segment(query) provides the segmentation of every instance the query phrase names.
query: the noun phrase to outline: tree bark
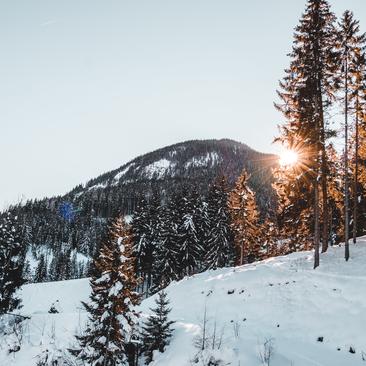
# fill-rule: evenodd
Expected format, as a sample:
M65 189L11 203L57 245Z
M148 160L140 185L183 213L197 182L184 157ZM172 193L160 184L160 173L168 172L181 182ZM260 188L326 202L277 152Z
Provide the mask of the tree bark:
M316 269L319 265L320 260L319 257L320 238L319 217L319 190L318 175L318 171L316 171L316 175L314 179L314 221L315 219L314 228L314 269Z
M345 63L345 149L344 156L345 161L344 168L345 172L344 191L345 189L344 196L344 205L345 215L344 219L345 243L345 260L348 261L349 259L349 193L348 170L348 65L347 58L348 56L346 52Z
M323 110L321 92L320 88L320 120L321 124L320 128L321 150L322 161L321 162L321 176L322 198L322 204L323 208L322 213L323 220L322 241L322 253L326 252L328 248L329 236L329 226L328 203L327 175L327 161L325 141L325 135L324 114Z
M353 201L353 205L354 203L353 210L353 243L357 243L357 229L358 229L357 225L358 217L357 219L358 211L358 159L359 137L359 130L358 121L359 105L358 94L356 97L356 107L355 134L355 167L354 178Z

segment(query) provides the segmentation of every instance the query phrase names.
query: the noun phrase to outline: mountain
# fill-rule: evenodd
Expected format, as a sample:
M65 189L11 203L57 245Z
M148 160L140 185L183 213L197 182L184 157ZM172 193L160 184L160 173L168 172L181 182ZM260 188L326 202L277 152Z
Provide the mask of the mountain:
M270 203L271 191L271 169L277 162L277 157L273 155L260 153L241 143L227 139L220 140L201 140L187 141L159 149L136 158L117 169L103 174L87 182L85 186L79 185L64 197L79 203L90 198L93 202L93 207L98 216L107 217L114 213L109 201L118 202L118 209L128 214L132 212L141 194L147 195L155 189L168 195L178 186L186 182L191 182L204 195L208 187L219 174L224 174L231 186L244 168L251 176L251 185L257 192L259 205L264 209L271 207Z
M198 140L183 142L145 154L115 169L76 187L66 195L27 202L23 205L13 208L24 224L25 229L24 236L29 245L28 258L32 272L42 253L47 259L52 273L60 273L60 267L68 267L68 263L56 263L63 258L70 258L80 253L90 258L96 250L96 245L103 235L106 220L119 213L131 215L142 196L148 197L157 191L163 202L184 185L189 185L201 195L205 196L210 185L218 175L225 174L231 187L244 168L250 175L250 185L257 195L257 201L263 216L270 215L275 205L272 183L272 169L277 163L277 156L260 153L241 143L226 139L221 140ZM87 263L83 261L79 270L70 277L70 271L66 270L68 277L55 277L54 280L76 278L85 274Z
M269 365L274 366L361 366L365 364L365 335L364 326L366 319L366 277L364 260L366 253L366 237L351 246L351 258L349 262L344 262L344 246L330 247L327 253L321 254L321 266L313 271L313 252L300 252L239 267L208 271L170 284L166 289L172 310L169 319L176 321L171 342L164 353L156 353L152 366L169 366L204 365L199 358L197 363L192 361L199 351L194 345L202 334L205 308L207 315L206 329L207 347L202 355L207 361L211 356L223 361L212 365L238 365L263 366L260 358L265 342L274 348ZM0 365L35 366L41 353L48 353L49 360L59 357L57 365L62 365L61 360L75 341L74 335L84 330L87 316L79 301L87 301L90 292L88 279L25 285L20 292L24 306L18 312L31 318L24 321L20 350L9 355L8 348L14 348L19 342L15 335L0 334ZM142 322L150 313L149 308L154 307L155 295L143 301L138 310L142 312ZM212 340L216 328L216 343ZM57 311L50 312L51 307Z

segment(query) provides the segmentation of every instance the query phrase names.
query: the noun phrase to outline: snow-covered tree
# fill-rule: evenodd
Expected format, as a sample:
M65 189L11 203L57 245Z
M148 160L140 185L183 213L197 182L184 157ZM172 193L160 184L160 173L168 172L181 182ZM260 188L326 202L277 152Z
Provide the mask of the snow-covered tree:
M0 315L5 313L10 312L19 307L21 300L15 296L15 291L21 287L25 282L23 278L23 260L22 251L23 249L20 234L19 226L17 222L17 217L8 212L3 215L0 219Z
M193 217L193 215L189 213L184 215L183 220L179 232L179 246L180 266L182 269L184 274L188 276L191 275L198 266L202 251L202 247L200 245L198 241L197 232Z
M240 265L260 259L261 255L260 251L261 247L260 241L259 216L257 209L254 192L248 187L248 175L244 170L237 180L235 187L230 193L229 198L229 208L231 219L231 226L234 237L235 245L239 254L239 263Z
M181 271L181 276L193 274L199 267L202 261L203 249L202 235L200 230L200 226L202 222L201 215L202 215L201 206L201 201L193 186L191 192L186 195L182 201L183 213L182 211L183 216L176 218L179 220L178 231L179 264Z
M133 234L133 251L136 261L137 273L142 277L148 288L151 286L152 278L153 260L159 228L158 214L160 203L160 197L154 192L152 196L148 201L145 197L141 199L136 211L135 211L131 225Z
M233 238L230 226L230 216L228 208L228 189L226 179L224 176L220 176L213 184L210 189L208 197L208 215L210 226L206 244L205 263L206 268L214 269L227 266L233 265L235 258L235 248L233 242Z
M92 292L89 303L82 303L89 315L89 323L84 335L77 336L80 348L70 351L91 366L107 366L128 365L126 347L129 342L138 318L138 314L134 308L139 302L139 296L135 290L138 282L135 276L134 258L132 256L132 244L130 228L126 226L122 218L117 218L112 224L109 231L109 238L101 248L99 256L95 262L94 275L90 281Z
M162 289L158 294L155 300L156 306L155 308L151 308L152 314L147 319L143 327L143 350L145 357L146 364L149 364L153 359L153 355L154 351L164 352L165 348L169 343L173 330L171 326L175 321L168 321L168 316L171 310L172 309L168 307L169 303L166 292Z
M171 282L179 279L180 267L178 261L179 250L178 245L178 235L177 231L178 225L174 217L175 214L173 202L169 202L167 206L161 207L159 211L159 232L157 238L156 257L153 266L153 286L152 291L154 292L167 286Z
M47 278L47 262L44 254L41 254L39 260L38 264L35 271L34 281L37 282L42 282L46 280Z
M282 254L282 248L279 242L279 238L278 229L274 222L267 218L260 226L261 235L260 236L261 244L263 252L263 257L264 259L277 256Z

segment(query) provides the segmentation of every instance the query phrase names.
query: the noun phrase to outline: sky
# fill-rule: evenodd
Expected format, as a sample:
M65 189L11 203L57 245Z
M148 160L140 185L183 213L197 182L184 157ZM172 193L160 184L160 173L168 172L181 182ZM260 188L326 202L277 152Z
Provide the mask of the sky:
M21 200L62 194L102 173L118 167L137 156L167 145L191 139L230 138L244 143L261 152L276 152L272 142L283 119L273 106L276 96L276 88L289 62L287 55L291 48L293 31L305 6L305 0L128 0L0 0L0 156L1 166L0 189L0 209ZM332 9L339 16L347 7L355 12L362 29L366 30L366 0L331 0Z

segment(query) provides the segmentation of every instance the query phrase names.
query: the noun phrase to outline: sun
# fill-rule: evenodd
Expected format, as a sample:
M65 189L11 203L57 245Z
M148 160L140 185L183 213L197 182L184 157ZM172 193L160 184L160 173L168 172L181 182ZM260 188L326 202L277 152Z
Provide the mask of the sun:
M298 161L298 154L296 151L292 150L285 150L281 152L279 156L279 162L281 166L286 167L295 165Z

